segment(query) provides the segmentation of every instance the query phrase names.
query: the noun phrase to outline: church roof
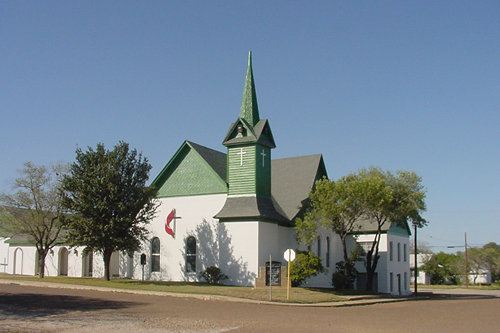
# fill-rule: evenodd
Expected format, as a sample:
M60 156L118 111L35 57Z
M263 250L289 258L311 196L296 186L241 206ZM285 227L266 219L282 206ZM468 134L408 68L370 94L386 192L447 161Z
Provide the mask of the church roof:
M227 167L226 154L213 149L208 148L190 141L186 141L193 149L197 151L200 156L206 161L219 176L221 178L226 182Z
M247 196L243 197L228 197L224 206L220 212L215 217L219 219L246 220L257 219L274 221L284 225L288 225L287 219L275 209L275 205L272 199L255 196Z
M376 233L378 225L376 221L372 219L366 218L362 218L356 222L358 225L358 229L353 234L367 234ZM384 233L396 233L407 232L411 236L411 231L407 222L402 223L404 224L399 225L395 223L388 221L382 225L381 232Z
M315 181L327 175L322 156L321 154L286 158L272 160L272 182L271 189L272 195L276 203L275 207L285 216L291 221L298 215L302 208L303 202L308 199L309 194L314 185Z
M227 216L232 215L236 207L245 207L243 213L249 217L255 217L259 216L271 219L282 221L284 216L287 220L292 221L301 211L303 202L307 199L315 181L327 175L322 156L321 154L278 159L273 159L271 165L271 190L272 200L253 197L228 198L227 210L223 211L223 216ZM192 148L223 181L227 183L227 155L221 152L195 143L190 141L185 141L179 150L186 146ZM160 179L168 177L169 170L168 166L174 164L176 158L182 158L176 154L153 183L161 183ZM256 202L248 202L252 200Z
M197 144L189 141L185 141L151 184L158 189L158 197L178 196L223 193L227 193L226 172L226 154Z

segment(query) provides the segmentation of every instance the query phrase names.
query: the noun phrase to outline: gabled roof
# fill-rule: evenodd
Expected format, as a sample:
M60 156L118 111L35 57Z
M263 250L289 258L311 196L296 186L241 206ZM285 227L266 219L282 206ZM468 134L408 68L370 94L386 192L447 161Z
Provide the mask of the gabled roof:
M303 202L308 199L309 194L316 181L327 175L326 169L321 154L312 155L278 159L272 159L271 170L271 192L272 196L271 200L259 198L259 200L251 197L231 198L227 206L229 210L221 211L218 215L226 217L234 216L236 207L244 207L237 214L244 213L245 217L262 217L275 220L283 221L284 218L290 221L296 218L302 209ZM213 171L213 174L220 178L220 180L226 182L226 175L227 165L226 154L186 140L181 147L163 169L152 184L161 186L168 177L168 173L172 171L180 157L182 151L188 148L194 150ZM271 209L273 205L275 209Z
M291 221L297 216L302 209L303 202L308 199L309 194L313 187L316 181L327 175L322 156L321 154L312 155L279 159L272 160L272 181L271 190L273 198L276 201L278 210Z
M197 144L189 141L185 141L151 184L159 190L158 197L223 193L227 192L226 173L226 155L220 152ZM168 187L164 186L166 182L170 182Z
M363 218L359 220L358 219L357 223L359 227L353 234L369 234L377 232L377 223L374 219ZM411 231L407 222L401 225L394 223L389 221L383 224L381 230L382 233L390 233L395 234L407 232L411 236Z
M222 143L227 146L249 143L258 143L271 148L275 148L276 146L268 120L266 119L259 120L254 127L250 126L244 119L239 118L235 123L232 123ZM237 134L237 127L240 123L246 131L246 135L242 136Z
M227 173L227 169L226 154L200 145L190 141L186 141L193 149L197 151L200 155L213 169L219 176L222 180L226 181Z
M35 244L35 242L33 238L29 235L25 234L17 234L13 236L8 240L7 239L6 243L13 244Z

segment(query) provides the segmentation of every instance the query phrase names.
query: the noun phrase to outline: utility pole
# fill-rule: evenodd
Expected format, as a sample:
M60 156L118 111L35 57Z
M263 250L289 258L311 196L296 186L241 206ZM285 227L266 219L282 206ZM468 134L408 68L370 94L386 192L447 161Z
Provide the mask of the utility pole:
M417 225L418 224L414 223L414 296L416 297L418 296L417 281L418 275L418 271L417 252L418 254L417 245Z
M469 273L468 264L467 245L467 236L465 231L464 236L465 242L464 246L465 252L464 250L465 266L465 285L467 289L469 286Z

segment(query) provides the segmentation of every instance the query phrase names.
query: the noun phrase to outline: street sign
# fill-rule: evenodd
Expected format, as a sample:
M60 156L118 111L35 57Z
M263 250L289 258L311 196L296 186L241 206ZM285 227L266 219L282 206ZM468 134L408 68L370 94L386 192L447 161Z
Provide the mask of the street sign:
M284 253L284 259L288 262L293 262L295 258L295 251L292 249L286 249Z

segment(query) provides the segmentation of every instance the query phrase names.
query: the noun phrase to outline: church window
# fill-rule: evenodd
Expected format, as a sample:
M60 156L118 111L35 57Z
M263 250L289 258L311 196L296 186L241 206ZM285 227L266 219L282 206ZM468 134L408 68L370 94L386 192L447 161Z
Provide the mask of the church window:
M397 260L400 261L401 261L401 249L399 241L397 244Z
M390 280L390 292L393 292L393 274L391 271L389 276Z
M196 238L192 236L189 236L186 240L186 263L185 268L187 273L195 273L196 271Z
M403 259L406 263L407 259L407 244L405 244L407 243L403 244Z
M330 239L328 236L326 239L326 247L327 245L326 252L326 266L329 267L330 265Z
M318 236L317 241L317 253L318 257L321 257L321 240L320 236Z
M151 271L154 272L159 272L160 270L160 241L158 237L156 237L152 239L151 244Z
M389 258L391 262L393 259L393 243L392 240L389 244Z

